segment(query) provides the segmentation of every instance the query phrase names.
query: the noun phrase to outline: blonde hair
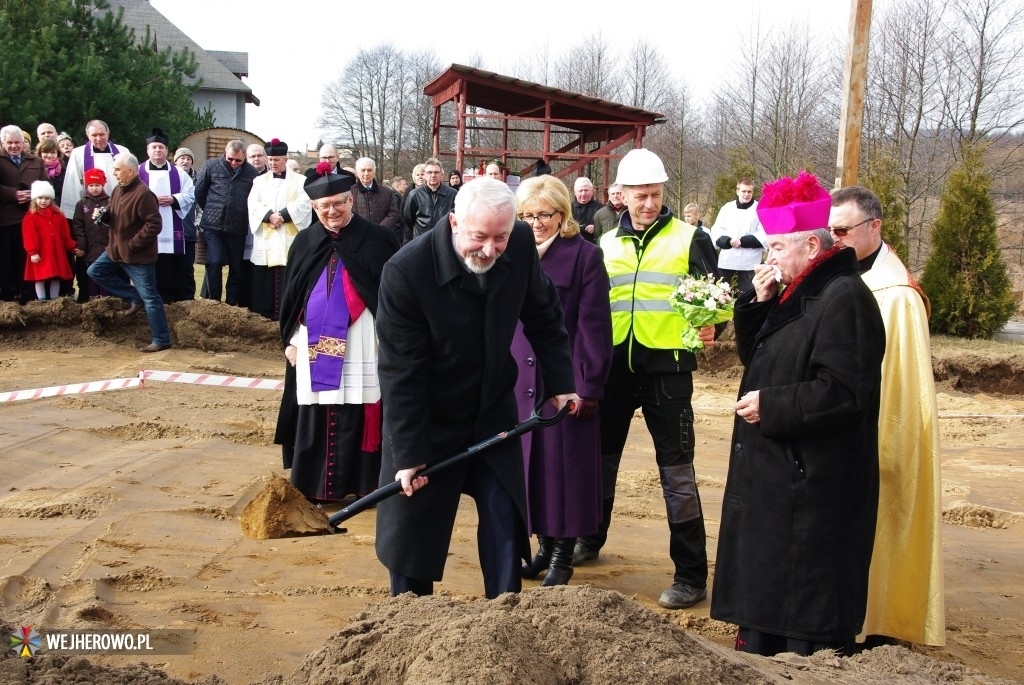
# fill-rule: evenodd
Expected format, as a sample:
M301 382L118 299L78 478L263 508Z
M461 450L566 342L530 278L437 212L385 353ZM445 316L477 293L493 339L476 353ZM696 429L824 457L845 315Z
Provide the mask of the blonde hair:
M52 207L56 199L48 197L44 197L42 198L34 198L30 200L28 212L33 213L37 213L41 209L38 204L39 199L49 199Z
M562 215L562 221L558 231L561 238L570 238L580 233L579 225L572 215L572 198L568 189L562 181L549 175L528 178L519 185L516 195L519 212L525 206L540 202L547 204Z

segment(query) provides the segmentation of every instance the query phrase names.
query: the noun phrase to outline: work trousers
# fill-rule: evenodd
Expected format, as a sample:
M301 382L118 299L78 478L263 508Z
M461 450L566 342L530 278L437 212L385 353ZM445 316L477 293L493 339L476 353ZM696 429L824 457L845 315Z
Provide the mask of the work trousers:
M614 502L616 481L622 454L635 410L640 407L654 444L670 534L670 556L675 566L674 583L683 583L696 588L706 587L708 571L705 528L693 464L695 442L693 429L692 390L692 375L688 372L661 374L633 373L623 364L614 364L600 409L601 430L603 511L601 524L596 535L582 538L582 542L592 549L600 549L606 541Z

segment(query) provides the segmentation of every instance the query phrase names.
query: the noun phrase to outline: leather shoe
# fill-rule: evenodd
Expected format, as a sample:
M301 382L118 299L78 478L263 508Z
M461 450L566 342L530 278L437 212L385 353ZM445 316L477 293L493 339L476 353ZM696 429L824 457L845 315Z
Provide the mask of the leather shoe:
M523 564L521 568L521 577L530 580L536 579L540 574L547 571L551 561L552 548L555 540L549 536L538 536L538 548L537 553L530 562Z
M128 309L123 311L123 316L128 317L138 313L143 310L143 304L140 302L133 302Z
M595 549L590 547L580 540L577 540L572 557L572 562L574 566L578 566L590 561L597 560L601 549Z
M662 593L658 601L659 606L669 609L682 609L690 607L705 599L707 595L707 588L698 588L680 583L676 583Z
M139 351L145 353L150 353L162 351L171 348L171 343L163 344L151 343L138 349Z

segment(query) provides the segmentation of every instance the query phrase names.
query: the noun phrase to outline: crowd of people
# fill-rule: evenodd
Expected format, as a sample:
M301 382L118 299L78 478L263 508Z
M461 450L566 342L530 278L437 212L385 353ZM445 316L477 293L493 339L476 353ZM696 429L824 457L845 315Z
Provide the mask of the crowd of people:
M687 204L680 218L664 203L665 167L655 152L636 148L622 158L604 203L590 179L579 177L571 188L545 168L512 191L496 163L467 178L432 158L383 184L370 157L343 168L337 149L324 144L315 167L303 172L289 164L287 144L275 138L262 147L235 140L197 171L195 155L153 128L143 161L113 141L104 121L86 125L87 144L76 147L45 123L34 155L17 125L0 128L0 298L48 300L68 294L76 278L79 300L108 295L124 299L126 317L145 310L151 331L150 353L172 346L164 303L194 298L197 243L205 244L206 275L199 296L245 307L279 323L287 376L275 436L293 483L311 502L337 504L397 480L404 496L386 499L377 507L376 552L390 574L392 593L430 594L442 578L461 494L477 500L479 553L486 597L521 590L523 578L566 585L579 565L599 563L608 538L622 453L637 408L651 436L665 504L673 577L658 603L668 609L686 609L708 598L709 570L705 524L698 484L692 391L699 358L681 345L682 319L668 301L681 276L722 277L738 285L734 330L744 372L736 404L711 603L712 617L738 625L736 648L765 655L831 649L851 654L858 643L894 640L943 645L937 418L929 352L927 298L881 238L882 209L872 192L857 186L830 193L807 172L767 184L757 201L752 179L738 179L735 196L706 227L700 206ZM432 478L423 469L532 415L547 403L571 412L560 424L499 445ZM703 345L714 345L725 323L698 330Z

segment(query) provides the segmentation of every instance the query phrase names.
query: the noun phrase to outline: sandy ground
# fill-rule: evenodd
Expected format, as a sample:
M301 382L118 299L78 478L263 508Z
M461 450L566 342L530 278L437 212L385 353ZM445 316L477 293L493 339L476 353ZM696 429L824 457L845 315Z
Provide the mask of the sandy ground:
M685 672L717 673L706 682L874 682L852 660L768 662L752 677L749 663L728 651L734 630L708 618L708 602L679 613L659 609L655 601L671 580L664 513L650 440L638 419L627 445L609 543L598 562L577 569L571 588L537 591L498 604L471 600L481 596L472 501L463 502L440 596L418 605L419 621L410 628L406 600L387 600L387 575L373 553L374 517L371 511L350 520L345 535L256 541L242 537L237 515L268 478L282 473L279 452L271 443L279 395L270 391L151 382L140 388L0 404L0 624L4 626L195 629L194 655L150 657L147 662L182 681L227 682L328 682L340 666L370 653L351 636L388 636L428 656L411 682L443 682L428 668L430 645L466 646L467 634L452 632L459 620L506 626L504 654L529 662L539 648L523 644L512 619L527 610L534 630L559 630L557 641L593 647L661 635L670 623L683 628L663 650L713 654ZM1024 438L1024 396L960 392L941 385L947 646L940 649L872 649L889 676L876 682L914 682L907 673L932 674L919 682L1024 682ZM273 328L223 305L200 303L170 307L177 347L151 356L134 351L147 341L145 319L121 323L113 305L50 303L0 311L0 392L138 375L140 368L278 379L284 367L275 350ZM716 546L733 402L739 378L734 371L695 377L698 453L697 466L713 561ZM0 683L45 682L9 652L0 667ZM600 674L581 677L578 663L557 678L519 673L507 682L602 682ZM565 614L580 617L572 626L547 626L536 618ZM95 682L150 682L137 673L95 677ZM93 657L95 664L123 667L135 658ZM609 615L621 620L624 632L604 634ZM991 677L969 681L959 663ZM586 613L593 606L609 606L602 620ZM442 642L416 643L417 635L438 635ZM650 673L677 673L667 666L649 665ZM580 651L609 664L606 652ZM345 682L384 682L383 670L369 679ZM620 682L633 682L628 671L614 672ZM1019 358L1010 374L1020 383ZM732 665L708 672L708 663ZM33 330L36 319L50 322Z

